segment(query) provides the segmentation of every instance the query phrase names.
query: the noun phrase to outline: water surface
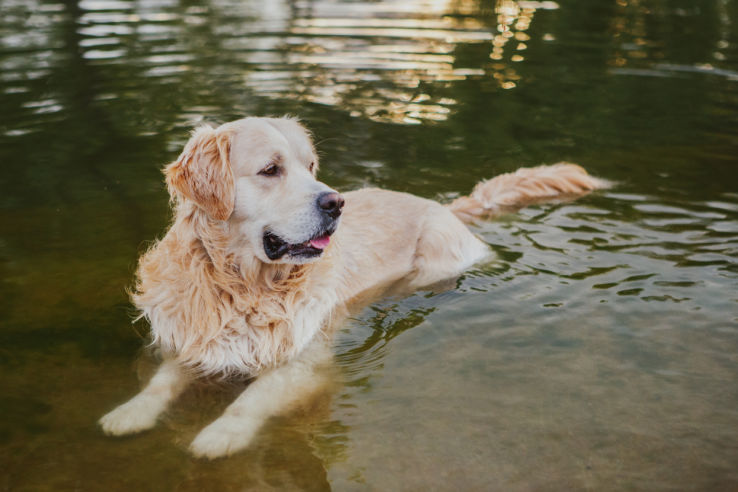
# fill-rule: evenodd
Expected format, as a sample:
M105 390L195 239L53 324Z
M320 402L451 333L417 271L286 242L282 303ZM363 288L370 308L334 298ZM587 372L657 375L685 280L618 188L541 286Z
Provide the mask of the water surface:
M564 2L443 0L325 1L38 1L0 0L0 354L0 458L3 490L713 490L738 489L738 4L733 0L676 1L574 0ZM148 327L133 324L126 293L138 255L169 223L167 198L159 168L176 156L192 127L202 121L223 122L247 115L297 114L314 132L322 158L321 178L341 191L375 185L446 201L466 192L480 179L520 167L569 160L617 183L615 188L573 202L535 206L474 228L497 254L497 260L470 270L449 289L378 301L346 321L337 334L332 387L297 412L270 421L249 451L210 463L190 459L185 446L238 393L239 386L202 385L188 392L155 430L134 438L108 439L95 427L97 418L135 393L153 364L141 351Z

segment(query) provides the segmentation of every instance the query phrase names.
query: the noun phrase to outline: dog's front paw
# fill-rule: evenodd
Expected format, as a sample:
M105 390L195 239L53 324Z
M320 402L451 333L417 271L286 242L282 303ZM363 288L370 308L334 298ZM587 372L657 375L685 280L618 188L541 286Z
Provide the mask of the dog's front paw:
M222 416L201 431L190 445L190 451L195 457L213 459L228 456L246 448L250 444L260 425L258 421L248 417Z
M119 406L101 418L99 423L105 433L109 435L118 436L140 432L151 428L155 426L160 411L145 398L137 397Z

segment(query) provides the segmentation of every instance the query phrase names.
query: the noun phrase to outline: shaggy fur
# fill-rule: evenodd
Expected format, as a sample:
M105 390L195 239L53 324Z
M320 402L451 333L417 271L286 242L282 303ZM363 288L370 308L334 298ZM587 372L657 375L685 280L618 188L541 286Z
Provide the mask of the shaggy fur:
M132 301L151 325L153 343L161 348L166 361L141 393L100 420L106 433L119 435L148 429L194 375L234 375L259 376L219 419L203 430L190 447L195 455L215 458L246 447L262 423L313 390L312 369L325 355L326 329L334 312L368 291L402 279L413 288L453 277L489 254L488 247L467 230L465 223L541 200L583 193L606 186L606 182L589 176L580 166L564 163L521 170L479 183L470 194L446 206L407 194L374 189L345 193L345 208L328 210L318 202L321 196L339 197L332 189L314 179L318 160L308 134L295 119L246 118L214 128L205 125L195 131L178 159L164 169L175 215L168 233L141 257ZM270 241L277 241L282 256L271 258L266 250Z
M305 297L304 283L309 273L319 265L282 265L265 264L238 256L227 250L228 240L222 225L194 210L178 215L168 234L141 258L133 300L152 326L153 342L184 365L207 375L238 373L255 376L264 368L274 366L297 353L302 346L290 332L290 323Z
M460 220L469 223L478 217L490 218L505 211L512 210L537 202L567 195L571 196L580 195L584 192L609 187L606 181L588 175L585 170L576 164L566 163L559 163L553 165L519 169L512 173L503 174L477 184L470 195L461 197L452 202L449 207Z

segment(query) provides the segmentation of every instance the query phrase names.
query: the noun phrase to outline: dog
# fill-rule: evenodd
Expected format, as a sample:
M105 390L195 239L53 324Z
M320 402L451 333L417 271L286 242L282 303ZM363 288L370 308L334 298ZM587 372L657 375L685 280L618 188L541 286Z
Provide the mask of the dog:
M163 361L141 393L99 419L106 435L125 435L149 429L192 380L201 376L246 376L255 378L218 419L200 431L189 448L196 457L214 458L229 455L247 447L267 419L286 410L316 390L315 368L330 355L328 327L334 314L362 294L401 280L416 289L454 277L491 254L489 247L472 233L465 224L539 201L587 193L608 186L607 182L589 175L579 166L566 163L523 169L480 182L471 193L445 205L405 193L376 189L362 189L342 194L316 179L318 158L309 133L294 117L270 118L249 117L214 127L204 125L195 130L177 160L165 167L164 173L173 208L173 223L165 235L140 257L132 301L151 325L152 343L162 351Z

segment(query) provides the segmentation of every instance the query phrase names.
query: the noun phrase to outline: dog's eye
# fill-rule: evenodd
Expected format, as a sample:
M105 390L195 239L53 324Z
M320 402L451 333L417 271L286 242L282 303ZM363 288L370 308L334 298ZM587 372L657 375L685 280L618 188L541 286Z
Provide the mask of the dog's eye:
M278 176L281 174L281 168L277 164L271 163L258 172L259 175L271 177Z
M312 173L314 171L315 167L315 163L313 160L309 165L309 171Z

